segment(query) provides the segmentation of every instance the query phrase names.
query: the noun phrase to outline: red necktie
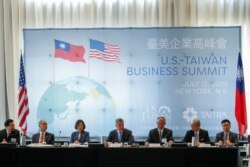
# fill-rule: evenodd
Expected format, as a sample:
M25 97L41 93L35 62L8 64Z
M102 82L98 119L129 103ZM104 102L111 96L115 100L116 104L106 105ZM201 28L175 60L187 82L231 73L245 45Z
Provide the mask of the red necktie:
M228 140L228 133L226 133L224 141L225 139L225 141Z
M42 132L41 135L40 139L40 143L43 143L44 141L44 132Z

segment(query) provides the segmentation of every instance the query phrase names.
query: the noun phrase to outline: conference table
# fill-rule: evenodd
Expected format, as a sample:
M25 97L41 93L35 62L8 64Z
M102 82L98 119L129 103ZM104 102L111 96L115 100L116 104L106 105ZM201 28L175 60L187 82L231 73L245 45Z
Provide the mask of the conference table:
M210 148L151 148L143 147L109 148L66 148L62 147L44 148L38 148L23 147L19 148L0 148L0 167L24 167L34 166L39 167L52 166L87 167L153 167L158 166L181 167L202 167L207 166L211 167L215 166L232 167L237 167L238 163L238 148L218 148L214 147Z

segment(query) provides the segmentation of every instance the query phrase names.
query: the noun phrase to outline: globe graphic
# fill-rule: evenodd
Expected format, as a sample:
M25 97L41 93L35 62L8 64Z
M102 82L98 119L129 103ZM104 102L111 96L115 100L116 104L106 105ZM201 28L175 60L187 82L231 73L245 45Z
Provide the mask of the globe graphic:
M109 131L114 128L114 124L116 111L113 99L107 89L99 83L91 79L80 76L75 76L77 77L72 77L56 82L46 89L40 100L38 105L37 116L37 121L44 119L47 121L48 125L47 131L54 133L57 136L69 136L75 130L74 128L76 120L80 119L84 120L86 126L85 130L90 132L90 136L99 136L108 135Z

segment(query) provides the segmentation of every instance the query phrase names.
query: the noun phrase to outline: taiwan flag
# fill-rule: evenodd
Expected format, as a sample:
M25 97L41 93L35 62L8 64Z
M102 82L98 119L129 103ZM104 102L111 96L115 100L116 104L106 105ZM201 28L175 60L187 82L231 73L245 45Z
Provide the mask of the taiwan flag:
M245 93L244 82L244 78L243 67L241 55L239 52L237 67L237 71L236 86L236 92L235 109L235 113L236 119L238 123L238 127L240 136L241 136L246 133L247 127L248 127L247 123L247 119L246 102Z
M73 45L69 43L63 41L55 40L55 58L60 58L74 62L81 62L85 63L85 61L84 56L85 50L83 46L79 46Z

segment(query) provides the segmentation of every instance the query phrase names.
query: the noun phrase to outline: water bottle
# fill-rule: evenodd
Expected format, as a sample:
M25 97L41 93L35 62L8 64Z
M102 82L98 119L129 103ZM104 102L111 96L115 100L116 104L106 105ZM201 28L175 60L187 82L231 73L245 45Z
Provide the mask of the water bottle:
M196 146L196 141L194 135L192 138L191 146L194 146L192 147Z
M106 136L102 136L101 138L101 142L102 144L106 144Z
M20 145L22 146L26 146L26 136L22 134L20 136Z

